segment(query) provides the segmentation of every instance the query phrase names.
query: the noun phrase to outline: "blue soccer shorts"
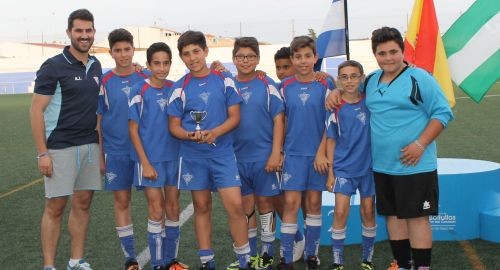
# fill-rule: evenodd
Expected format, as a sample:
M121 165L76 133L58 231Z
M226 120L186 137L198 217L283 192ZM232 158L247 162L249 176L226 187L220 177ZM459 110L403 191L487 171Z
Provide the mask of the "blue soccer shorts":
M356 194L356 190L359 190L360 196L361 198L365 198L370 197L375 195L375 188L373 174L371 172L365 176L348 178L342 177L336 177L335 182L333 188L333 193L340 193L349 196Z
M275 172L267 173L265 170L265 168L267 161L260 161L256 162L239 162L237 163L239 174L241 178L241 192L243 196L254 194L258 196L275 196L280 194L279 183L279 174Z
M195 158L195 159L180 157L179 162L179 172L177 186L180 190L209 190L231 187L240 187L241 183L237 168L236 161L234 155L226 155L224 156L220 156L208 158Z
M326 189L326 180L327 176L319 173L314 169L314 161L315 157L311 156L300 156L286 155L284 162L284 167L282 175L281 190L302 191L308 190L325 191Z
M105 159L106 171L104 177L104 186L105 190L111 191L124 190L129 190L133 184L134 166L134 161L131 160L129 155L114 155L106 154Z
M158 176L155 180L143 177L142 173L143 169L141 164L137 161L134 167L134 185L138 187L157 187L162 188L165 186L176 186L177 182L177 178L179 165L177 160L172 161L154 162L153 161L152 165L156 171Z

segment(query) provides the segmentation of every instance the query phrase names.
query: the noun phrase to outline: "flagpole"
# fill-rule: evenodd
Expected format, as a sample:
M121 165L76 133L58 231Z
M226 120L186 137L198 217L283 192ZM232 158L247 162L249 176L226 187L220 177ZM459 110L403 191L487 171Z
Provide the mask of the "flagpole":
M350 60L349 43L349 38L348 21L348 15L347 0L344 0L344 10L345 26L345 30L346 54L346 59L349 60Z

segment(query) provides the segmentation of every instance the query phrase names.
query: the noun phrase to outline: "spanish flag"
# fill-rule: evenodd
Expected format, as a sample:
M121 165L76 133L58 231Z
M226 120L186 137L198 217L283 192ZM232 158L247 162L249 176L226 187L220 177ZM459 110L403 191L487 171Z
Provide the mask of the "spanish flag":
M405 38L405 49L404 56L406 61L426 70L431 73L438 82L444 92L451 107L455 106L455 100L451 78L446 55L439 30L438 23L435 11L433 0L415 0L411 18Z

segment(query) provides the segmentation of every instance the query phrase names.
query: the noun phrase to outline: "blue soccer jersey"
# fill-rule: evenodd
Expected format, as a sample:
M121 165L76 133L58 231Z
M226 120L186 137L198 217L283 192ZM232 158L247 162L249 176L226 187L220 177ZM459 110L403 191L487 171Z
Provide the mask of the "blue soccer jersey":
M153 87L149 84L149 80L135 84L132 90L129 112L129 120L137 122L139 126L139 134L146 154L150 162L157 162L177 160L179 149L179 141L171 135L168 129L168 119L167 112L168 102L171 91L172 81L166 81L164 87L160 88ZM134 148L131 152L131 159L135 161L139 161Z
M122 155L129 155L131 146L128 131L129 102L132 88L135 84L147 78L147 75L141 72L135 72L126 76L119 76L111 70L103 74L101 90L99 94L99 100L97 113L101 115L101 127L103 139L103 146L105 154Z
M333 82L328 78L327 80L307 82L300 82L294 77L282 81L281 94L285 103L285 114L287 118L284 149L287 155L310 156L315 156L323 135L325 128L326 113L325 104L325 99L328 93L335 88Z
M274 117L283 111L284 107L282 99L273 80L267 76L263 79L255 78L249 81L235 81L238 90L243 100L240 109L240 123L238 127L234 132L234 142L235 154L238 162L250 162L263 161L267 160L272 150L273 137Z
M431 119L437 119L446 127L448 122L454 118L449 105L440 87L434 78L424 69L408 67L397 77L389 83L381 83L382 70L378 70L368 76L365 82L366 88L366 104L371 114L370 124L373 161L373 171L396 175L403 175L433 171L437 169L437 156L436 145L434 141L426 148L417 166L406 166L400 162L401 149L416 140L427 126Z
M202 111L205 117L200 123L201 130L209 130L215 128L225 122L228 117L227 111L229 107L241 103L242 100L235 87L234 81L229 74L212 71L206 77L194 77L190 73L186 75L174 84L173 91L168 108L168 112L169 116L177 117L181 119L182 128L188 131L195 131L196 123L191 116L191 112L196 111ZM216 146L208 144L200 144L196 142L183 140L180 149L180 155L189 158L208 158L225 155L234 155L232 133L227 133L217 138L215 142Z
M334 167L335 177L351 178L363 176L371 173L372 161L371 162L370 128L370 122L369 124L370 115L365 103L365 98L363 97L357 102L352 104L344 102L336 109L332 113L327 113L328 117L327 124L327 137L332 139L336 142L334 154Z

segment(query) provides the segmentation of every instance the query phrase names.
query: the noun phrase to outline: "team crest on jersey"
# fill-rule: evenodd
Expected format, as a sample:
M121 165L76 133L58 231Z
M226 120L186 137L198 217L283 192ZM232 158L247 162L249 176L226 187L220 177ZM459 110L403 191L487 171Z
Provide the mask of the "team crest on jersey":
M286 172L284 172L282 176L283 182L286 184L292 177L292 175Z
M194 177L193 175L188 172L188 173L182 175L182 178L186 184L187 185L189 185L190 181L191 182Z
M310 94L308 94L304 92L305 93L302 93L298 95L304 107L306 104L306 103L308 100L310 96Z
M208 104L208 101L210 94L209 92L203 92L199 94L199 96L203 101L206 104Z
M248 104L250 97L251 99L252 92L242 92L241 95L246 105L247 104Z
M357 119L364 125L366 125L366 114L363 112L359 112L356 116Z
M125 92L125 94L127 97L128 99L130 96L130 92L131 88L129 86L125 86L125 87L121 89L124 94Z
M110 183L116 179L117 176L118 175L113 172L107 172L105 175L105 177L108 182L109 183Z
M168 100L164 98L160 98L162 99L157 100L157 102L160 106L162 113L167 105Z

